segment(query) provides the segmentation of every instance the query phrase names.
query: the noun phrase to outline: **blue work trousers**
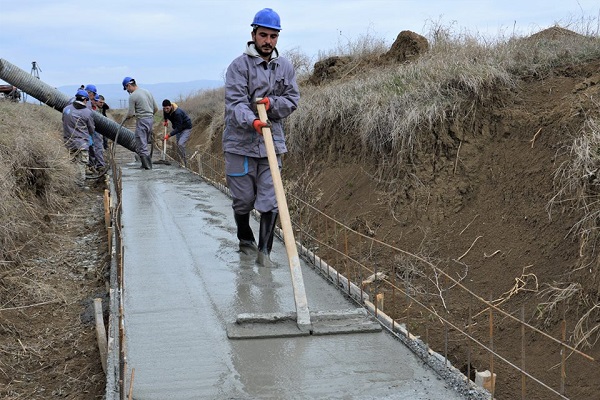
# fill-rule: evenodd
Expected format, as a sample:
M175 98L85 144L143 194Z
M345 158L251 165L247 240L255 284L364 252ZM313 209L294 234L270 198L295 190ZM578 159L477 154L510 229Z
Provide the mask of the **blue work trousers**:
M236 214L246 214L250 212L254 209L261 213L272 211L278 212L277 202L272 177L267 158L256 158L225 152L225 167L227 184L231 192L233 201L232 205L233 209ZM279 168L281 169L281 157L277 156Z

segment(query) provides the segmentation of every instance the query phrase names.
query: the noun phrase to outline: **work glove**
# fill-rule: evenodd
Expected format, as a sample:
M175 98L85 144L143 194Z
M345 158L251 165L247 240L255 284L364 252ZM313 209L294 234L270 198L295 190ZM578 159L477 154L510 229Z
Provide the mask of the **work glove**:
M165 120L163 123L163 126L167 127L168 125L168 121Z
M254 128L258 133L262 135L262 128L267 127L271 128L271 124L270 121L267 120L267 122L263 122L259 119L255 119L252 124Z
M256 101L256 104L264 104L267 111L270 109L270 101L268 97L265 97L261 99Z
M170 137L170 135L169 134L165 134L164 139L164 140L168 140Z

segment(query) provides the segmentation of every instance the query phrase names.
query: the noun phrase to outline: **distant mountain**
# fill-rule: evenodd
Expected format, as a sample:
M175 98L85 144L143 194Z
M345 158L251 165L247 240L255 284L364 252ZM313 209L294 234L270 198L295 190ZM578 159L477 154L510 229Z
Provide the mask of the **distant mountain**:
M224 86L223 81L217 80L197 80L186 82L174 82L151 84L144 84L140 83L139 86L150 91L153 95L160 109L163 99L169 99L176 102L182 98L184 98L199 91L218 88ZM124 91L121 84L95 84L98 90L98 93L104 96L108 105L112 108L124 108L128 106L128 93ZM72 97L79 88L79 85L67 85L56 88L60 91Z

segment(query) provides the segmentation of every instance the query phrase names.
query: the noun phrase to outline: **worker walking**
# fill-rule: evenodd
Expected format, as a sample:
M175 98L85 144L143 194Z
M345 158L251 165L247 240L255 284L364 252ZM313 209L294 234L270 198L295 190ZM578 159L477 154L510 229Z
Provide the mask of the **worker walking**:
M192 126L192 121L185 111L180 108L176 103L172 103L170 100L166 99L162 101L163 111L163 124L166 128L168 125L168 121L171 121L173 130L164 136L164 140L168 140L171 136L176 136L176 140L178 153L184 167L187 168L186 148L186 144L190 137Z
M75 100L64 108L62 116L63 128L63 141L70 153L73 161L78 169L77 185L84 189L88 189L85 183L86 170L89 160L89 151L91 140L91 136L95 130L95 126L92 114L94 112L86 105L89 101L89 94L84 90L78 90L75 96Z
M262 132L263 127L270 126L279 165L281 169L281 155L287 152L283 127L283 120L296 110L300 97L294 69L290 61L280 56L276 47L281 28L279 15L269 7L259 11L255 16L252 23L251 42L248 42L245 52L234 60L227 68L225 83L225 127L222 140L227 183L232 195L234 216L237 227L240 251L247 254L257 254L257 263L266 266L271 266L270 255L278 212L277 202ZM249 223L250 212L254 209L261 213L258 246ZM268 123L261 122L257 114L256 98L262 98L258 102L264 104L267 111Z
M136 151L140 158L143 169L152 169L152 163L148 144L152 145L152 139L153 117L158 111L157 103L151 93L147 90L137 86L135 79L129 77L125 77L122 82L123 87L130 95L128 113L123 122L123 123L132 117L136 118L135 138L137 151Z

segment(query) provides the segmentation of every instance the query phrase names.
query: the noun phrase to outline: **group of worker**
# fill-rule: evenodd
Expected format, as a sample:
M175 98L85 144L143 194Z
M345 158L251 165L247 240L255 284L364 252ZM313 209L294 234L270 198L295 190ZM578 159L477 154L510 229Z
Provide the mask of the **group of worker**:
M98 112L106 116L106 110L110 108L105 102L104 97L98 94L96 86L91 83L86 86L82 85L68 104L63 110L63 136L64 142L78 168L78 175L77 184L83 188L87 189L85 182L86 173L106 172L106 163L104 157L105 143L102 136L96 131L92 112Z
M240 253L254 255L258 263L265 266L271 266L270 256L278 213L278 206L262 130L267 127L271 130L278 164L281 169L281 155L287 152L282 121L297 109L300 97L294 68L291 62L280 55L276 47L281 29L279 14L268 7L257 12L252 22L251 39L242 55L233 60L227 69L225 80L225 127L222 139L227 184L231 192L234 217ZM152 169L152 163L148 146L151 138L154 116L158 111L158 107L151 93L139 87L133 77L125 77L122 82L123 87L130 95L128 112L125 120L136 117L135 137L137 153L144 169ZM82 165L88 162L87 133L94 132L93 120L89 117L93 111L85 106L90 99L88 92L78 90L74 103L64 110L65 141L72 152L74 161ZM165 134L164 140L176 135L180 155L186 164L185 145L191 133L192 123L189 117L178 105L165 98L163 102L163 123L166 128L170 120L174 128L170 134ZM249 223L250 213L254 208L261 214L258 244ZM257 104L264 105L267 115L267 121L261 121L257 112ZM77 136L78 123L85 135ZM92 150L96 156L96 146Z
M108 139L96 131L92 113L83 111L73 112L84 108L101 113L106 118L108 107L103 96L98 94L95 85L89 84L86 86L82 85L68 106L63 109L63 127L64 141L67 147L73 154L73 159L78 165L82 163L81 158L87 158L87 170L93 173L105 171L106 165L103 152L108 148ZM152 143L151 137L153 128L154 116L158 110L155 100L150 92L137 86L135 79L127 76L122 82L123 87L130 95L128 112L121 125L131 118L136 117L135 140L136 154L140 158L143 169L152 169L152 164L148 145ZM163 103L164 126L168 127L168 121L172 121L173 129L170 134L165 133L164 139L168 140L172 136L176 136L179 154L183 165L187 167L185 145L190 136L192 127L190 118L183 110L166 98ZM84 145L82 138L89 138L89 147ZM79 155L80 152L87 152L87 154ZM80 186L86 186L79 182Z

